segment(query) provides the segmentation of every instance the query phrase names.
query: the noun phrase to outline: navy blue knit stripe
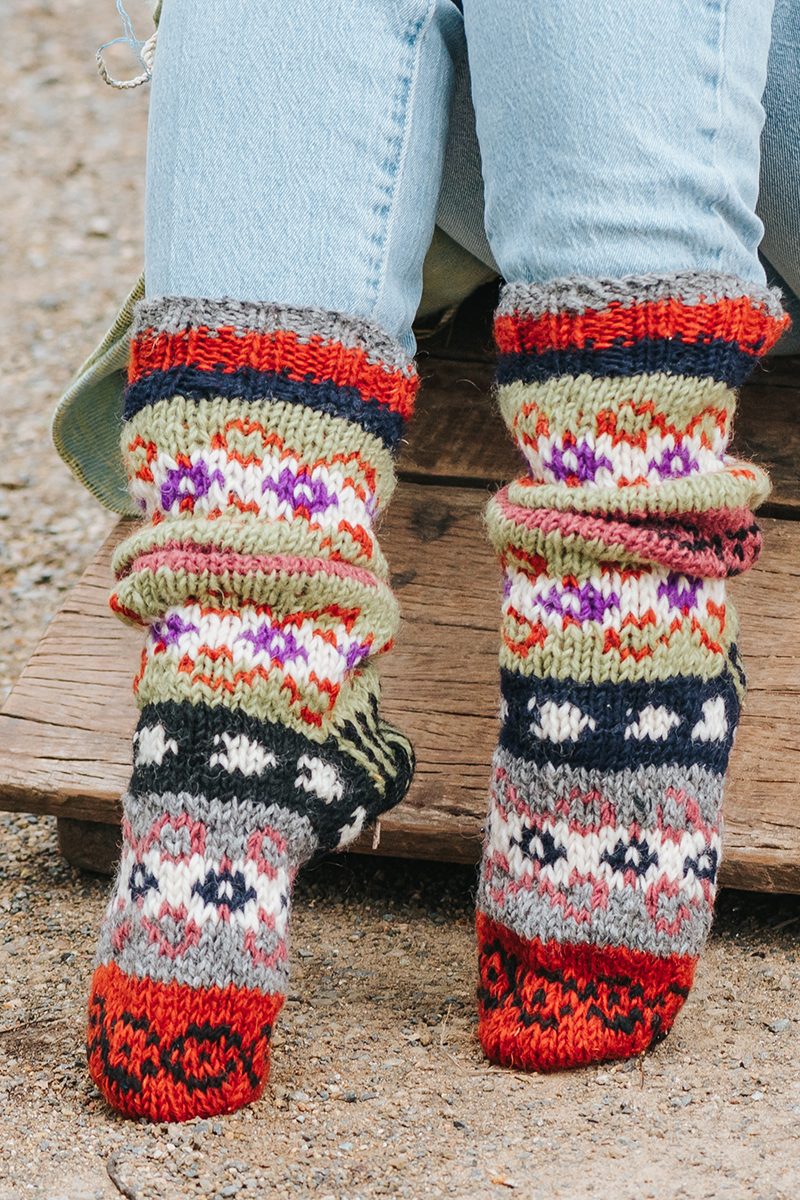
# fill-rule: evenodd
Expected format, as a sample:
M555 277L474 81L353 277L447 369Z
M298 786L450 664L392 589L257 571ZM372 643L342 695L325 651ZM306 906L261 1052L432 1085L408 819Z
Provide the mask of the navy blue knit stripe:
M167 701L142 708L137 730L161 726L165 740L176 748L159 762L136 763L129 788L134 795L188 791L226 804L249 801L255 808L272 802L309 820L323 852L337 846L342 827L366 810L366 824L402 799L409 786L414 763L403 748L386 744L386 751L394 754L395 771L385 777L386 789L379 791L370 772L341 748L333 734L318 744L282 723L257 719L240 710L197 703ZM264 777L249 775L214 760L214 750L227 737L246 737L274 755L276 762ZM303 764L310 758L321 761L335 773L342 786L342 799L334 803L297 782L307 769Z
M618 346L596 351L588 347L552 350L541 353L520 353L500 355L497 379L500 385L516 382L542 382L557 376L587 374L593 377L627 377L638 374L659 372L713 379L736 388L747 379L757 362L757 355L740 349L736 343L718 339L701 344L682 342L678 339L644 339L631 347Z
M708 682L695 677L673 677L664 681L643 681L579 685L574 681L524 676L504 669L501 673L501 691L509 712L501 728L500 744L516 756L540 765L561 764L610 771L643 765L701 765L722 775L726 768L739 712L739 702L730 671ZM571 704L594 723L586 723L576 740L555 741L534 731L548 727L546 704L558 705ZM636 738L633 728L646 707L667 709L680 720L664 739ZM720 740L705 740L692 734L704 720L703 704L721 696L725 709L727 730Z
M209 371L190 366L179 366L163 371L152 372L126 387L124 403L124 419L128 420L145 407L178 395L195 402L220 396L245 402L282 401L299 405L356 423L368 432L380 438L390 451L396 452L403 433L405 423L402 416L374 398L364 399L357 388L340 386L328 381L292 380L283 373L266 372L250 367L242 367L233 372Z

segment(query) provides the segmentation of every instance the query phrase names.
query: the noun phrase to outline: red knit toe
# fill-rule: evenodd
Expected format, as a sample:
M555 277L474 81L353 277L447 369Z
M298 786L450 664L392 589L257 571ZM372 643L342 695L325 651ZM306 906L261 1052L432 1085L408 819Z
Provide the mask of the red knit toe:
M663 958L626 948L527 941L479 912L477 922L479 953L479 1039L488 1058L504 1066L543 1071L629 1057L640 1053L668 1032L690 989L697 959L678 955Z
M155 1121L179 1121L231 1112L255 1100L263 1090L269 1071L269 1044L273 1025L285 998L235 986L195 989L175 982L165 983L129 976L112 963L96 969L90 994L87 1054L91 1077L111 1105L127 1116L143 1116Z

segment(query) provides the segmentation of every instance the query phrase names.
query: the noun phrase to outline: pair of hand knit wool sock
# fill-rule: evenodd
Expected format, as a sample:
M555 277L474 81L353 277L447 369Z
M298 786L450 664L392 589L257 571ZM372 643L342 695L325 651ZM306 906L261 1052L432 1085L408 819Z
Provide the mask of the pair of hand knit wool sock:
M147 520L116 552L114 610L148 629L136 690L141 716L134 740L134 772L124 803L122 859L102 933L89 1007L88 1055L92 1076L111 1103L125 1113L169 1121L232 1110L256 1098L267 1079L270 1033L286 991L290 896L297 869L313 855L345 845L408 789L414 760L407 741L379 718L375 655L390 647L398 616L373 524L394 486L393 457L413 405L417 375L400 347L369 322L311 310L224 301L167 299L143 302L137 310L122 442L132 490ZM784 326L777 299L727 278L684 275L660 279L556 282L543 288L506 287L497 317L500 397L505 418L528 460L530 473L500 493L490 505L489 528L505 573L502 652L503 726L495 763L479 898L480 1036L487 1055L500 1062L540 1069L636 1052L668 1028L686 992L710 918L718 859L721 786L743 685L723 578L753 562L760 542L748 508L766 491L762 474L725 458L735 386Z

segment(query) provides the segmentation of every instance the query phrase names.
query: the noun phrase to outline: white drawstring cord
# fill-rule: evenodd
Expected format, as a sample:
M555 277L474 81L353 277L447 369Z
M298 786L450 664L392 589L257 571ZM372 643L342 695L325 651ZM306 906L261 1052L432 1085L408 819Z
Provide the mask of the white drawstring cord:
M151 79L157 39L157 30L144 42L137 39L130 19L121 0L116 0L116 7L123 24L124 34L105 43L99 47L96 53L98 72L105 83L118 90L132 89L147 83ZM130 46L145 69L138 75L130 79L120 80L111 75L104 60L103 53L108 47L121 43Z

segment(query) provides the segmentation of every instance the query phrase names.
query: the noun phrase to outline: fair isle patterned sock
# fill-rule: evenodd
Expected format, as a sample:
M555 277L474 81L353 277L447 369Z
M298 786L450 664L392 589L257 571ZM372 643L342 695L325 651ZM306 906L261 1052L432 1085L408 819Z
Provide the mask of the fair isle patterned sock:
M259 304L172 299L143 301L136 312L122 444L132 492L147 521L117 549L113 609L149 631L135 688L141 714L134 740L134 771L124 803L122 860L103 928L89 1004L88 1057L91 1074L111 1104L127 1114L172 1121L233 1110L259 1096L268 1075L270 1032L286 993L288 927L293 879L308 858L351 842L377 815L401 801L410 783L414 760L408 742L379 718L375 656L390 647L399 615L372 525L394 489L393 460L418 387L416 372L401 348L370 323L325 312Z
M494 765L478 901L479 1035L487 1057L505 1065L542 1070L634 1055L668 1031L692 984L695 965L710 926L720 854L720 816L723 782L745 682L736 649L736 617L725 595L725 579L752 566L761 543L751 512L769 487L761 470L726 455L737 387L787 325L777 295L725 276L684 273L617 280L564 279L542 286L506 286L496 317L499 399L505 419L527 461L530 473L501 491L490 504L487 523L504 572L501 664L502 728Z

